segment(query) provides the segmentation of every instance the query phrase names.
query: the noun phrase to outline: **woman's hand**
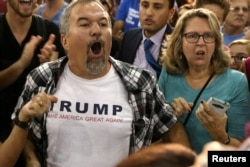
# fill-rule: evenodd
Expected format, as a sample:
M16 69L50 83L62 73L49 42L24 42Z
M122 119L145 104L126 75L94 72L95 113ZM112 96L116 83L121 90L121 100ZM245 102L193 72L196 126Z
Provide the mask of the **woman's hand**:
M227 116L225 113L222 115L217 114L205 101L201 101L200 105L196 111L196 116L199 121L209 133L212 137L215 140L220 141L222 142L223 140L224 142L227 137L226 128Z
M176 116L178 117L186 113L192 112L191 111L191 107L192 109L193 103L191 102L187 102L184 98L180 97L179 98L175 98L172 102L171 105L173 109Z
M23 106L19 114L19 120L25 122L29 121L32 116L39 116L46 112L49 108L51 104L51 102L56 102L57 100L58 99L54 96L50 96L43 92L40 92L31 99L28 103Z

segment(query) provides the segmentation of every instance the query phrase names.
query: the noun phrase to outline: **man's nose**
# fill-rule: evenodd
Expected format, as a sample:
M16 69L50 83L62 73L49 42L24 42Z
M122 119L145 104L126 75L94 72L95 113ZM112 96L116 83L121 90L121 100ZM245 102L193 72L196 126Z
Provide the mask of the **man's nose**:
M153 11L152 7L149 6L146 10L146 15L149 16L153 15Z
M91 35L100 35L101 33L101 28L99 24L97 23L93 23L92 27L91 28Z

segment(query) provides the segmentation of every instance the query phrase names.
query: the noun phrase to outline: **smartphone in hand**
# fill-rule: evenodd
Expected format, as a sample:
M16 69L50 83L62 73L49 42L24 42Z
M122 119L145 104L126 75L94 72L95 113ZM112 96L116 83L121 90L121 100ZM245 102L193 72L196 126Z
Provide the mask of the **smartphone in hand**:
M222 115L230 108L230 104L227 102L214 97L210 97L210 98L207 102L210 107L217 113L220 115Z

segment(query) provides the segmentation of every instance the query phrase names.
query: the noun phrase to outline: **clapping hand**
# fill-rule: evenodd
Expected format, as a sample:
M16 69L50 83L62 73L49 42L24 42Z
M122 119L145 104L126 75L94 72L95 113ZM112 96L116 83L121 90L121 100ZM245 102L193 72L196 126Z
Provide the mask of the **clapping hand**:
M49 38L48 40L40 51L42 53L38 54L38 56L40 63L42 63L54 60L58 58L58 53L56 51L56 47L54 43L55 39L56 38L54 34L50 34Z

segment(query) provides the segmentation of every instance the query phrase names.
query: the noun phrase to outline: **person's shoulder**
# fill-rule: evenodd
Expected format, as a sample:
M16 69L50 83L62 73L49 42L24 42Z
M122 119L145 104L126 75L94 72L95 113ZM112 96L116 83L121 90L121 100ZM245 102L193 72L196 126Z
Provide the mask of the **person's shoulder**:
M46 3L43 3L43 4L36 6L36 7L33 12L34 13L40 15L41 15L46 6Z
M42 22L45 23L46 28L49 30L51 28L59 29L59 28L54 22L44 18L42 16L35 14L33 14L33 18L37 21L41 21L42 24Z
M126 31L125 35L127 33L128 34L141 33L143 29L140 27L135 27L137 28L132 28L127 31Z
M229 68L227 69L226 69L224 73L221 74L226 77L227 80L231 80L229 81L227 81L233 83L242 82L242 80L246 80L246 77L244 73L240 71ZM223 79L222 77L223 81L225 78Z
M36 21L37 26L40 26L38 27L37 28L38 32L43 33L45 37L45 39L48 39L50 34L54 34L58 39L60 36L60 31L58 26L52 21L46 19L38 15L34 14L33 16L35 21Z
M244 75L244 73L240 71L234 69L228 68L226 71L226 72L228 75L237 77L238 76L239 77L243 75Z
M32 70L31 75L37 75L39 74L41 76L51 76L47 74L51 74L57 72L61 69L64 68L65 65L68 60L69 59L65 56L60 58L59 58L56 60L44 63Z
M114 66L116 70L120 75L128 77L132 80L136 78L133 76L136 76L138 78L151 79L155 77L151 74L151 72L146 69L141 68L135 65L128 63L112 58L111 57L111 61Z
M185 82L185 79L184 74L172 74L168 72L167 71L165 68L163 68L159 79L159 82L168 82L168 84L173 83L174 85L177 81L177 83Z
M143 29L141 28L134 28L127 30L124 34L124 38L128 37L132 37L135 38L139 36L140 36L141 38Z
M45 68L50 68L51 71L56 71L62 68L64 68L65 65L68 61L68 57L66 56L62 56L64 57L61 57L53 61L48 62L41 65L40 67Z
M59 30L58 24L57 26L53 21L45 19L43 19L46 25L47 26L51 28L58 29Z

